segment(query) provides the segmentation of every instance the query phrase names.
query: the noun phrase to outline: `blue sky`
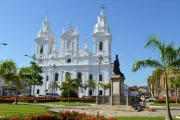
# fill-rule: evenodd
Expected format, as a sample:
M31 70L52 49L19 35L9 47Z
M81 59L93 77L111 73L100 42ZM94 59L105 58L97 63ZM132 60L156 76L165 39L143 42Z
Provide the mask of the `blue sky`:
M52 29L55 35L58 49L59 51L59 37L62 33L62 29L63 27L67 30L71 22L73 29L76 25L79 27L80 39L80 48L82 48L86 33L88 36L88 42L90 51L92 51L92 38L93 28L97 21L97 17L100 12L100 7L102 3L106 8L104 13L107 17L107 20L110 27L113 38L112 43L112 60L116 59L115 58L115 54L118 54L121 66L120 67L121 71L124 73L126 78L125 83L129 85L146 85L148 76L152 73L152 69L144 69L134 73L132 71L132 66L135 61L139 59L156 58L157 55L158 54L148 49L144 49L145 42L148 36L152 34L156 34L163 40L167 43L173 40L177 47L180 42L180 0L108 0L41 0L0 0L0 43L5 42L9 45L7 46L0 46L0 60L4 60L9 58L13 58L16 62L18 67L24 66L28 66L31 59L23 56L24 54L33 55L35 44L34 40L38 32L42 26L42 23L45 18L47 9L49 12L49 18L52 24Z

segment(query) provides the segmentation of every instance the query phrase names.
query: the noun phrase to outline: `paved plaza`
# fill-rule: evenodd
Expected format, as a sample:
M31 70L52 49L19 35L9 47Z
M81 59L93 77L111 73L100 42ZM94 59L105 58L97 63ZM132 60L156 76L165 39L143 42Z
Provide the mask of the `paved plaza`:
M49 104L33 103L24 103L26 104L37 105L41 105L48 106L50 111L52 111L56 112L69 110L70 111L77 111L81 113L85 113L89 115L97 115L98 111L99 113L99 114L104 116L107 117L127 116L134 116L141 117L139 116L146 117L165 117L166 113L166 111L165 106L150 106L150 108L155 108L156 110L155 112L147 111L145 111L137 112L137 110L133 110L129 105L128 107L124 105L118 106L120 105L98 105L92 104L92 106L72 106L54 105ZM175 116L180 115L180 107L171 107L171 113L173 117L177 117ZM22 104L24 104L23 102Z

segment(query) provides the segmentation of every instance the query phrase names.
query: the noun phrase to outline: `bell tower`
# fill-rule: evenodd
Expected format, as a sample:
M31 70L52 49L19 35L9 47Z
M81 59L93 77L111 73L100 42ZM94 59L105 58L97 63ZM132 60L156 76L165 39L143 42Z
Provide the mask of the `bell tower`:
M48 57L49 53L50 55L51 53L55 39L54 41L54 35L50 27L51 27L51 23L49 22L48 15L47 15L43 23L43 25L40 31L38 32L37 37L35 40L36 44L35 51L35 57L37 58L41 58Z
M104 11L105 7L103 5L101 8L101 12L99 16L97 17L98 21L96 25L94 27L94 32L92 36L93 38L93 53L98 56L101 55L106 56L110 58L111 56L111 44L112 36L110 32L110 29L108 25L106 20L106 16L104 15Z

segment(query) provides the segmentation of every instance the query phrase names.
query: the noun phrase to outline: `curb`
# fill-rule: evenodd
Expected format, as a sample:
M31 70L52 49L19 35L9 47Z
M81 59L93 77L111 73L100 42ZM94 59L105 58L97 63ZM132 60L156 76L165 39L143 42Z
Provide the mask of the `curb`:
M176 116L175 118L180 119L180 116Z

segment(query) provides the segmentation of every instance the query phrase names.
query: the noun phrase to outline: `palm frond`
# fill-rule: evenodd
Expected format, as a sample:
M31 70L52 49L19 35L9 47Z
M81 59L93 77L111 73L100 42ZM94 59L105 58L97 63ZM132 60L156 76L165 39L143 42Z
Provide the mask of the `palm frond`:
M152 60L149 59L145 60L137 60L134 64L132 70L134 72L135 72L140 69L143 68L149 67L152 68L163 69L163 65L161 65L159 61L155 60Z
M174 61L173 62L168 65L171 66L172 66L176 68L180 69L180 57L178 60Z
M150 36L149 36L146 44L144 48L150 47L151 48L154 50L158 48L161 52L163 49L163 47L160 40L159 39L156 35L152 35Z

